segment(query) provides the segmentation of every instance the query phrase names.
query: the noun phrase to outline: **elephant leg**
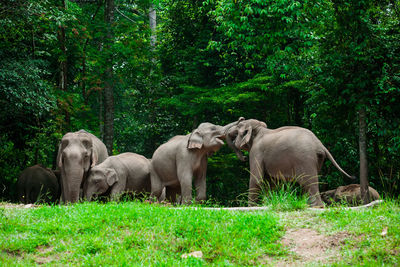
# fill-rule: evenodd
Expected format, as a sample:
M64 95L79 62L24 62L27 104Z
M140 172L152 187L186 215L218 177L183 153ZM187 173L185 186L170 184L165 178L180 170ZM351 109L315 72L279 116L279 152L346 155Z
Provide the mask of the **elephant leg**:
M170 201L172 203L176 203L177 201L178 196L181 194L181 190L180 186L171 187L173 186L167 186L166 189L166 199ZM179 200L178 203L180 202Z
M257 159L251 159L250 162L250 177L249 188L248 205L251 206L255 206L256 204L259 193L262 183L264 175L264 165L262 161L258 161Z
M318 175L319 174L315 173L311 175L301 175L297 180L299 183L309 195L309 202L310 206L315 207L323 207L324 205L321 199L321 197L319 191Z
M183 179L181 182L181 203L185 205L187 204L191 204L192 200L192 179L188 179Z
M151 183L151 192L150 197L151 199L155 197L156 199L157 197L157 201L160 202L164 186L163 185L158 175L155 171L152 170L151 173L150 177Z
M206 199L206 178L207 162L207 158L203 158L200 168L195 174L194 187L195 185L196 193L196 202L204 202Z
M177 172L178 178L180 184L181 190L182 204L190 204L192 200L192 184L193 172L190 165L181 163L182 164L178 164L177 168Z

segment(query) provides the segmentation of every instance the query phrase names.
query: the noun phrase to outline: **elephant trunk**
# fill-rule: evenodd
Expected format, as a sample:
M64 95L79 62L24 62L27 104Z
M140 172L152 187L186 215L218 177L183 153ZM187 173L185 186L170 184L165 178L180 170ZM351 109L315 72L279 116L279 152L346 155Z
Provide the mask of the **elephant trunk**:
M232 140L233 138L237 136L237 130L238 132L237 127L229 129L229 130L226 135L226 141L229 147L234 150L234 151L239 159L239 160L244 161L246 161L246 157L243 154L240 149L236 147Z
M91 201L92 197L93 197L93 193L91 192L86 192L84 196L86 201Z
M243 119L245 118L241 117L236 121L231 123L224 126L223 125L222 132L224 136L226 136L229 130L233 127L237 125L240 121L245 120Z
M79 169L77 170L67 170L63 172L61 177L62 187L62 199L64 203L73 203L78 202L79 198L80 189L82 180L83 179L84 171L83 169Z

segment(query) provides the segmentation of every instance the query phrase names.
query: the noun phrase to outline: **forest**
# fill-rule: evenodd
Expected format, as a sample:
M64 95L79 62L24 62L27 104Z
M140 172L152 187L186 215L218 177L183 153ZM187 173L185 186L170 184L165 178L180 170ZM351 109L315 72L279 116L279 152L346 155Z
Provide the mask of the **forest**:
M400 191L400 1L396 0L302 0L203 0L1 0L0 8L0 201L16 201L16 182L21 170L38 163L54 169L59 142L65 133L84 129L103 140L110 155L133 151L150 159L155 150L173 136L188 134L203 121L225 126L241 117L263 121L272 129L287 125L304 127L312 131L324 144L345 171L357 177L367 177L370 185L384 197L397 198ZM249 163L240 161L232 150L226 145L208 160L207 177L207 198L223 205L235 206L245 200L249 181ZM322 169L319 186L321 191L352 183L327 161Z

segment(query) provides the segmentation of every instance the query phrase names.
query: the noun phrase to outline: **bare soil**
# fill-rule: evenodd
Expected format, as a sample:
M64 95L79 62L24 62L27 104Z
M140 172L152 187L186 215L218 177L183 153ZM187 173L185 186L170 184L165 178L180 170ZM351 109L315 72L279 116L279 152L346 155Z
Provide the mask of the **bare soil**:
M281 242L291 253L291 257L285 261L276 262L275 266L302 266L313 263L318 265L323 264L331 263L338 260L339 251L341 246L346 238L351 236L346 232L341 232L331 235L323 235L312 229L302 228L300 229L288 229Z

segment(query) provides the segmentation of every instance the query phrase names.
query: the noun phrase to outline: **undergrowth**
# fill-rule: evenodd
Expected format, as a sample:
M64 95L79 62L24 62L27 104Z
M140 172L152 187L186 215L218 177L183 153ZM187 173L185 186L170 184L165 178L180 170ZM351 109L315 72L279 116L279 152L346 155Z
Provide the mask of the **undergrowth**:
M308 207L308 195L303 192L300 187L295 180L285 182L280 179L273 181L268 181L264 180L262 183L260 193L262 206L270 206L273 210L278 211L289 211L300 210L304 209Z

